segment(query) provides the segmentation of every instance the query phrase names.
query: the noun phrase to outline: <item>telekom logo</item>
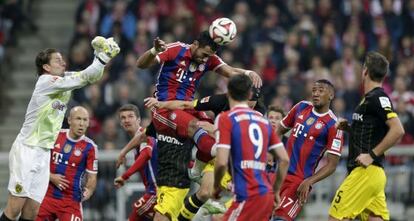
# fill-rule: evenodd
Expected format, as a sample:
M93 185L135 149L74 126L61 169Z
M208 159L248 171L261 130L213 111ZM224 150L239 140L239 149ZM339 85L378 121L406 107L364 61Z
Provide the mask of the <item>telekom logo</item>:
M300 124L301 123L296 123L296 124L293 130L294 134L292 134L296 137L298 137L298 134L302 134L303 128L304 130L304 125Z

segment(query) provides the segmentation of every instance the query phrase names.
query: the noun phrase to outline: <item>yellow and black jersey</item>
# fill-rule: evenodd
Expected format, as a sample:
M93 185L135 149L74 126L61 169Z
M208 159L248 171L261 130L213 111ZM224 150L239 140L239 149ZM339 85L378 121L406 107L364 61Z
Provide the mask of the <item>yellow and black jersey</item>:
M360 153L367 153L374 148L382 141L389 129L386 123L387 120L398 116L394 111L393 106L388 96L380 86L367 93L352 115L352 122L349 143L349 154L347 166L349 172L359 165L354 161ZM382 162L384 158L384 155L380 155L372 164L382 167Z

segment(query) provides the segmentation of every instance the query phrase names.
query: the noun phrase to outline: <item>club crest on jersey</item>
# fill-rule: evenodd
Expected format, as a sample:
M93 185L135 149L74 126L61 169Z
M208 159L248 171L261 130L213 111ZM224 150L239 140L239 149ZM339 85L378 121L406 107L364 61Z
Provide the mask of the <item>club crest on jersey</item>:
M66 144L63 149L64 153L69 153L71 151L72 147L71 145L67 144Z
M315 118L312 117L308 119L307 118L306 123L308 125L312 125L314 123L315 119Z
M175 113L171 113L170 115L170 119L173 120L177 119L176 118L176 114Z
M74 155L79 157L80 155L81 157L82 152L80 148L75 147L74 154Z
M195 63L191 63L189 68L190 72L195 72L197 69L197 65Z
M316 129L321 129L323 125L321 122L317 122L317 124L315 126Z
M16 193L21 193L23 190L23 186L20 184L18 183L15 185L15 189Z
M205 103L209 101L210 97L210 96L206 97L205 97L200 100L200 103Z
M202 72L205 70L205 64L201 64L198 66L198 70Z
M66 106L65 104L61 102L56 100L56 102L55 100L52 104L52 108L55 109L62 111L64 110Z

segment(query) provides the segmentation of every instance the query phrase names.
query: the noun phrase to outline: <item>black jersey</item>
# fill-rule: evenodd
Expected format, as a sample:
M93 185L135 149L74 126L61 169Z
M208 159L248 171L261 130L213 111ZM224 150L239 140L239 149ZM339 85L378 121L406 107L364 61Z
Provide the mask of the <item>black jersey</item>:
M155 129L152 123L146 128L146 135L149 136L156 137L157 139L158 158L157 177L156 176L158 186L167 186L181 188L190 188L190 180L188 176L188 165L191 159L191 155L193 146L193 142L188 139L181 139L158 133L156 133Z
M385 122L390 118L397 117L397 114L394 112L392 104L389 98L382 88L378 87L367 93L361 102L357 107L354 114L352 116L352 122L349 141L349 153L347 166L349 172L359 165L355 161L359 154L364 153L369 153L369 151L373 149L382 141L389 129ZM377 160L374 160L373 164L382 167L382 163L385 155L380 155Z
M226 111L230 109L229 104L229 102L226 94L219 94L215 95L211 95L195 101L195 104L194 109L198 111L212 111L215 115L216 116L220 113L224 111ZM257 111L263 114L263 116L266 110L261 103L261 102L257 101L257 103L254 108Z

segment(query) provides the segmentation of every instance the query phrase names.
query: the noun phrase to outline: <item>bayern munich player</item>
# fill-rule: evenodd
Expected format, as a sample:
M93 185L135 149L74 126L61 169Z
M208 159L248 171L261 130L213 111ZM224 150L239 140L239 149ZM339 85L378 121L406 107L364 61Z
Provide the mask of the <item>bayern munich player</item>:
M293 221L300 211L302 206L306 201L313 184L329 176L334 172L339 161L343 144L343 131L337 130L335 125L337 121L336 117L329 108L331 102L334 97L334 86L327 80L324 79L315 81L312 90L312 102L302 101L294 106L280 123L278 130L279 135L283 135L292 128L292 130L287 142L287 151L290 159L290 163L287 176L282 186L281 193L282 200L280 206L275 212L273 221L280 220ZM327 163L315 172L316 169L325 152L327 152Z
M268 221L271 216L274 206L278 205L280 201L280 187L286 175L289 163L289 159L283 145L276 134L269 121L258 112L248 107L247 102L251 92L252 82L246 75L236 75L229 80L228 87L228 93L230 110L222 113L216 118L215 126L219 129L216 133L216 141L217 152L214 175L214 181L215 197L220 190L220 182L227 169L230 155L231 170L234 186L235 200L224 216L224 220L245 220ZM272 153L275 159L278 159L277 177L273 187L270 183L266 173L267 152Z
M156 64L161 65L156 86L155 95L158 101L179 100L185 100L189 101L193 100L195 91L199 84L201 79L207 72L212 71L216 72L223 76L228 77L240 74L245 74L251 77L256 87L260 87L262 83L260 76L256 73L252 71L231 67L225 63L215 54L219 46L210 37L208 31L204 31L199 36L192 44L187 44L179 42L168 44L158 38L154 39L153 47L138 58L137 63L138 68L147 68ZM197 159L206 162L212 159L211 154L211 149L214 144L214 139L205 131L196 125L198 120L209 120L205 113L192 110L179 110L153 109L152 116L152 120L157 131L172 136L183 138L192 138L198 147ZM194 168L202 168L203 164L198 163Z
M98 164L97 155L97 146L91 139L85 136L89 123L89 115L86 109L80 106L71 109L68 121L70 128L60 130L51 155L50 168L50 180L47 192L45 197L41 204L39 212L36 221L53 221L57 219L61 221L83 221L82 208L81 202L90 198L96 188ZM83 189L81 185L84 174L86 177L86 183Z
M135 162L125 173L115 179L114 183L117 188L121 188L131 175L138 171L145 186L145 194L134 202L132 205L132 210L129 216L128 220L133 221L152 220L154 216L154 207L157 199L156 195L157 187L156 183L158 152L156 148L156 139L147 135L146 141L136 148ZM132 104L125 104L118 110L118 114L122 128L126 131L129 136L132 137L137 133L143 133L144 129L140 125L141 118L138 107Z

